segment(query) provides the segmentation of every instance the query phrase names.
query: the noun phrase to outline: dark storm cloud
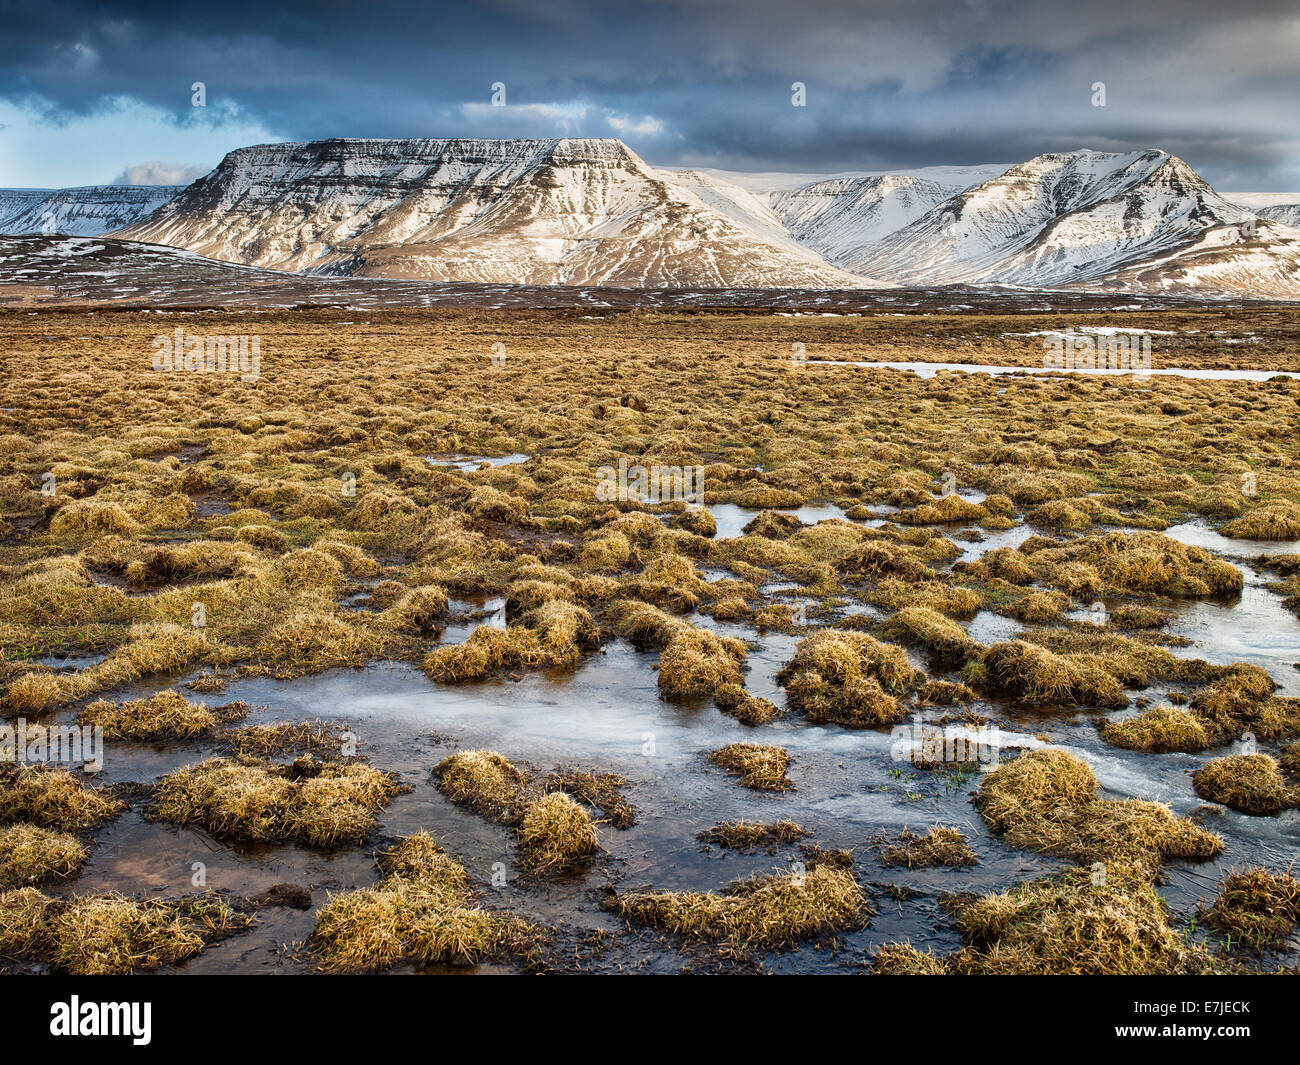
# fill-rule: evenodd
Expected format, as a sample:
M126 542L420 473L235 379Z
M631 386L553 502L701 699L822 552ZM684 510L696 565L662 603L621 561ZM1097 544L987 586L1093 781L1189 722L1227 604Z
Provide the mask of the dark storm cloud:
M1181 154L1211 180L1237 189L1300 186L1293 114L1300 22L1294 1L1227 4L1202 0L1052 4L1022 0L846 2L842 0L678 0L648 5L594 0L488 0L451 6L398 0L219 4L44 2L0 2L0 97L41 108L48 121L96 113L110 100L129 98L172 113L179 124L237 113L286 140L331 136L620 136L654 163L822 172L941 163L1015 162L1045 151L1086 146L1116 150L1156 145ZM192 81L206 82L211 108L200 116L188 104ZM508 107L489 108L491 84L505 82ZM807 85L807 107L791 107L791 83ZM1107 106L1092 107L1092 84L1106 83Z

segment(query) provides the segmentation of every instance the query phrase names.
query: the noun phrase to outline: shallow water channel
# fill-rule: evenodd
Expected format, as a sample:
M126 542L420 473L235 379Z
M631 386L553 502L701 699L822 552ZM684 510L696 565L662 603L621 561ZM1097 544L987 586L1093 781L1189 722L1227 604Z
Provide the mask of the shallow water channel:
M990 834L970 803L979 772L920 771L890 755L895 741L888 732L810 726L795 716L751 730L708 703L664 702L656 690L656 656L615 640L567 673L530 672L461 686L437 685L408 664L381 664L284 681L259 678L235 681L208 703L244 700L252 706L247 723L321 719L339 722L357 735L360 753L414 787L380 815L384 840L425 828L470 870L489 907L510 910L553 928L581 968L672 972L716 963L708 950L646 932L629 932L599 905L606 887L715 890L742 876L786 869L802 855L790 844L752 854L703 849L695 836L724 820L793 820L813 833L807 843L852 850L876 913L869 927L840 937L838 953L818 946L758 955L759 965L774 971L860 971L875 945L905 939L946 952L961 943L939 901L944 893L997 891L1067 864L1009 848ZM435 788L430 769L454 749L489 748L542 773L560 765L622 774L639 821L626 831L600 826L606 856L582 871L540 880L520 872L510 831L449 803ZM319 907L330 894L376 882L370 848L328 851L296 846L232 846L196 831L146 822L134 808L99 831L90 862L67 891L173 895L195 892L195 863L202 863L208 887L253 896L280 882L306 885ZM1176 614L1169 631L1193 642L1175 653L1217 662L1248 661L1265 666L1286 694L1300 694L1300 623L1248 561L1271 547L1221 537L1207 526L1189 523L1167 534L1230 556L1246 572L1247 588L1236 602L1172 601L1155 604ZM1184 815L1203 807L1189 779L1199 764L1225 753L1146 755L1109 748L1100 742L1090 714L981 700L976 708L1007 734L1005 747L1057 744L1089 761L1108 796L1158 799ZM1300 850L1300 811L1258 818L1216 808L1205 822L1227 838L1226 853L1214 863L1170 865L1161 890L1177 914L1187 917L1233 866L1254 862L1284 869ZM313 929L312 911L266 909L248 932L212 946L180 969L185 972L308 971L311 963L295 948ZM965 869L885 869L874 858L873 836L953 824L965 833L980 863ZM737 741L782 745L790 752L794 790L782 795L747 790L706 760L706 752ZM147 782L211 753L210 747L110 742L99 782ZM784 706L775 677L799 639L692 615L691 621L749 642L748 690ZM456 616L440 636L445 643L460 642L479 624L504 625L504 603L453 601ZM968 628L985 642L1014 635L1022 624L981 611ZM722 504L713 507L721 536L734 535L759 511ZM133 698L190 681L191 674L109 692L117 699ZM796 512L806 523L843 515L838 506L807 506ZM622 933L591 951L585 937L593 928ZM972 557L1012 539L993 536L965 546ZM1295 963L1300 945L1294 938L1270 963ZM1129 694L1160 700L1167 687ZM504 864L505 886L489 886ZM947 675L913 654L935 677Z
M915 361L808 360L807 366L846 366L873 369L891 369L911 372L922 378L933 378L940 372L982 373L995 376L1016 375L1044 376L1054 374L1081 374L1091 376L1169 376L1187 379L1217 381L1246 381L1263 382L1275 377L1294 378L1300 375L1289 371L1272 371L1245 369L1224 369L1152 368L1142 371L1126 368L1092 367L1049 367Z

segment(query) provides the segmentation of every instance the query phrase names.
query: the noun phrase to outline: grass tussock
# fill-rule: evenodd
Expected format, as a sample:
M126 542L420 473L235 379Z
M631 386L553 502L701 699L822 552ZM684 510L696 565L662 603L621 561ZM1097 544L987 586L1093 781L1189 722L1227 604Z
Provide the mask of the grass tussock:
M906 547L883 540L868 540L839 559L836 564L838 571L850 580L878 580L889 577L912 583L928 580L935 573Z
M924 837L905 830L893 844L879 846L879 860L883 866L902 866L910 869L936 866L957 867L968 866L977 863L977 858L966 842L965 836L956 828L935 826L931 828Z
M901 976L914 975L943 975L947 973L947 960L929 950L923 951L906 942L901 943L885 944L877 948L872 958L872 974Z
M1114 627L1132 630L1147 630L1161 628L1169 622L1170 615L1157 609L1133 604L1126 604L1115 608L1110 614L1109 623Z
M1276 760L1265 754L1230 755L1213 761L1201 767L1193 776L1194 789L1201 797L1252 815L1265 816L1276 814L1296 804L1298 794L1286 781Z
M473 904L474 894L468 875L461 864L441 850L426 832L407 837L379 855L378 862L383 877L377 886L334 896L318 912L315 928L306 946L326 970L338 972L378 972L403 964L474 964L486 958L505 957L526 952L537 931L520 920L493 914Z
M155 787L151 815L157 819L181 825L195 824L220 837L255 842L297 842L319 847L362 843L375 832L377 812L404 789L392 775L362 764L330 765L305 755L286 766L251 759L215 757L165 776Z
M1173 859L1206 860L1223 851L1224 841L1191 821L1175 817L1166 805L1138 799L1116 800L1098 799L1096 778L1084 761L1063 751L1047 749L1026 752L984 776L974 804L994 832L1001 834L1013 846L1087 863L1117 861L1145 869L1153 878L1163 862Z
M886 578L865 594L864 599L887 610L895 611L910 607L921 607L929 609L954 619L971 619L984 602L983 596L974 589L951 585L937 581L925 581L918 583L909 583L892 578Z
M1008 608L1010 615L1027 624L1036 625L1054 624L1062 620L1069 601L1062 593L1035 591L1011 601Z
M102 790L88 787L80 783L67 770L53 769L38 765L24 766L0 765L0 824L27 822L44 828L73 833L85 832L117 816L125 807L124 803Z
M742 821L723 822L697 835L697 839L704 843L727 849L751 851L764 846L774 853L777 844L795 843L810 836L810 832L790 820L780 820L770 823Z
M883 633L891 639L903 643L920 646L942 661L961 666L979 657L984 650L984 646L969 636L958 623L938 612L921 606L904 607L886 620L882 628Z
M790 761L788 753L782 747L735 743L726 746L709 754L709 761L738 777L741 785L751 789L783 792L794 787L786 774Z
M722 684L714 693L714 701L721 711L746 725L755 726L769 723L783 716L784 712L769 700L751 695L740 684Z
M979 675L994 689L1014 695L1028 702L1115 707L1127 706L1128 699L1119 680L1106 669L1104 663L1094 655L1059 655L1026 640L1010 640L996 643L988 647L982 656Z
M592 856L600 849L595 824L583 804L599 809L617 828L624 829L635 823L636 811L620 792L626 783L616 774L561 768L538 782L495 751L459 751L440 762L433 770L440 790L454 803L466 807L495 822L515 828L523 864L534 871L545 873L561 870Z
M658 687L663 694L671 696L709 696L723 686L743 683L742 667L746 657L746 650L742 642L733 638L718 636L690 625L675 634L661 652L658 667Z
M461 683L482 678L508 669L572 667L586 653L600 645L600 629L586 609L568 601L556 599L545 602L523 614L523 624L500 629L480 625L463 644L437 648L424 657L423 668L427 674L439 683Z
M1104 876L1091 869L1071 869L1056 877L1033 881L1006 892L982 897L960 913L956 923L969 945L946 960L946 972L967 975L1127 975L1206 974L1218 971L1221 965L1203 948L1190 944L1169 922L1168 909L1143 870L1112 862L1104 867Z
M143 741L153 741L161 739L188 739L210 733L218 723L218 718L206 705L190 703L176 691L167 690L145 699L117 704L107 700L98 700L84 707L78 714L78 721L83 725L103 727L105 737Z
M624 830L636 823L637 817L635 806L621 793L627 782L616 773L602 773L572 769L559 769L547 778L547 788L565 792L579 801L597 809L617 829Z
M733 884L723 892L629 892L613 899L613 908L630 923L660 928L687 938L733 941L741 945L780 947L833 932L863 927L871 915L864 893L850 872L820 863L802 873L765 876Z
M440 791L457 805L465 806L494 821L505 824L515 824L522 816L526 798L527 775L497 752L479 750L458 752L441 761L434 769Z
M305 752L323 755L341 753L342 741L339 726L319 721L277 722L240 727L226 732L222 737L224 744L237 755L256 757L267 757L288 752Z
M571 866L593 855L600 849L599 840L591 817L583 807L565 792L554 791L528 803L518 826L518 838L522 856L529 867L540 872L548 872Z
M917 692L918 704L924 705L950 706L974 702L977 696L965 683L939 680L930 680L921 685Z
M1224 881L1220 892L1212 905L1201 910L1200 918L1204 924L1227 935L1229 940L1259 949L1279 946L1284 943L1300 918L1300 882L1290 875L1273 873L1261 867L1233 871Z
M72 834L19 822L0 829L0 889L35 885L51 880L62 880L72 876L88 858L88 850L80 840Z
M440 586L432 585L410 589L393 608L399 625L406 631L421 635L435 631L443 621L448 613L449 603L447 593Z
M1252 509L1224 526L1224 533L1233 537L1271 541L1287 541L1300 539L1300 506L1284 501L1274 501Z
M882 642L864 633L824 629L800 641L794 655L777 676L778 682L786 689L788 704L815 723L834 723L856 728L877 727L897 723L905 714L898 699L924 681L924 674L910 664L902 648Z
M234 910L222 897L209 894L173 901L153 899L138 900L117 894L52 899L33 887L0 892L0 954L50 964L58 970L75 975L121 974L151 970L185 961L200 952L205 946L243 930L250 924L247 916Z
M1276 685L1270 675L1259 666L1237 664L1194 693L1190 701L1190 708L1204 724L1217 745L1240 737L1248 731L1261 738L1275 740L1284 739L1300 733L1300 699L1272 697Z
M1211 745L1211 735L1200 718L1186 710L1166 705L1147 710L1136 716L1119 721L1106 721L1101 728L1101 737L1107 744L1125 749L1150 753L1179 752L1195 752L1204 750Z
M1029 556L1034 575L1069 594L1085 598L1126 594L1157 594L1192 597L1226 596L1240 591L1244 581L1240 570L1204 549L1183 544L1157 532L1120 533L1113 532L1035 551Z

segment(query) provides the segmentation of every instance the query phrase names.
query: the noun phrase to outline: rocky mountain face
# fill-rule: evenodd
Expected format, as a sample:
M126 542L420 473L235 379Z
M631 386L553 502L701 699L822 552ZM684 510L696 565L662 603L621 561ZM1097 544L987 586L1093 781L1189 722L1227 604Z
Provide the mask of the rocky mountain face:
M1295 227L1300 227L1300 203L1279 205L1265 207L1254 212L1261 218L1277 221Z
M18 189L0 189L0 232L10 232L5 227L11 220L16 219L55 190L45 189Z
M1120 155L1087 151L1042 155L948 199L844 265L853 270L877 270L905 284L996 283L1032 286L1055 286L1098 281L1120 269L1146 259L1168 256L1195 242L1205 229L1243 222L1251 213L1222 199L1180 159L1154 150Z
M618 140L346 140L254 146L231 152L213 172L182 190L134 190L131 196L158 196L151 214L131 219L113 234L123 239L179 247L225 262L276 270L339 276L514 284L683 288L836 288L970 284L1168 291L1183 285L1199 293L1300 298L1294 250L1300 231L1300 204L1249 210L1220 195L1181 160L1157 149L1120 154L1086 150L1048 154L1008 167L935 167L902 174L756 175L650 167ZM0 191L0 217L22 217L25 232L42 230L32 220L58 213L58 196L84 200L89 189L52 193Z
M183 186L135 186L107 185L53 190L45 189L0 189L0 233L13 235L36 234L59 234L81 236L97 236L133 223L146 216L180 192Z
M902 229L963 190L963 186L944 184L911 175L894 175L836 178L772 193L772 208L796 239L821 253L831 262L841 264L856 262L892 233Z
M765 234L710 206L686 185L669 180L617 140L336 140L251 147L230 153L217 168L146 219L115 234L126 239L184 247L213 258L267 268L360 276L528 284L612 285L654 287L862 287L869 280L837 269L793 241L772 242Z
M1293 300L1300 299L1300 228L1262 218L1252 227L1240 225L1221 225L1202 230L1194 240L1181 246L1175 255L1151 257L1120 268L1090 287L1115 291L1212 296L1229 293L1262 298Z

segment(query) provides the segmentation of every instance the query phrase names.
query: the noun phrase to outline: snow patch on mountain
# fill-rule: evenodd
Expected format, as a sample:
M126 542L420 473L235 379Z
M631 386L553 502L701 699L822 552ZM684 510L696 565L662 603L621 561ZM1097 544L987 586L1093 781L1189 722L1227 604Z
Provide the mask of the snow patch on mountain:
M15 235L44 233L83 236L97 236L136 222L179 193L184 186L105 185L52 190L11 189L0 190L0 233Z
M1261 298L1296 299L1300 294L1300 229L1272 220L1257 221L1253 233L1239 225L1217 225L1206 229L1174 253L1157 257L1117 270L1100 282L1088 287L1111 290L1217 295L1230 292Z
M1274 220L1292 226L1300 227L1300 203L1290 203L1260 208L1256 212L1260 218Z
M904 228L962 190L961 186L948 185L907 175L881 176L831 179L772 194L772 209L796 239L819 252L830 262L843 266L865 256L870 249L895 232Z

